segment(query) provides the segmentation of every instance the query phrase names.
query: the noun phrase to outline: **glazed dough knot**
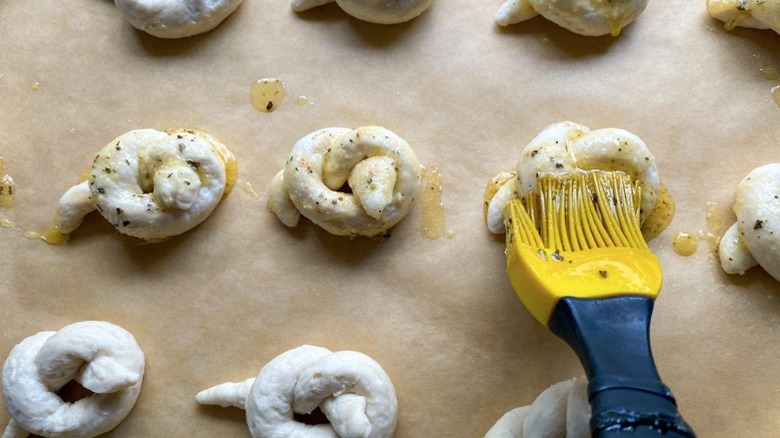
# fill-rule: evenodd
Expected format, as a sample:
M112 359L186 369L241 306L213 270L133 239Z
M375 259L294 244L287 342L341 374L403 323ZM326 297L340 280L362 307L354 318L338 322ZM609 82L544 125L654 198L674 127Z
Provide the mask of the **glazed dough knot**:
M354 17L364 21L380 24L396 24L405 22L413 19L422 14L431 4L433 0L292 0L291 6L294 11L299 12L330 3L335 2L348 14Z
M270 185L268 207L288 228L297 225L301 214L332 234L351 236L380 236L406 216L419 192L421 183L421 166L412 148L394 133L382 127L369 126L351 130L347 128L325 128L305 136L296 143L283 170L277 173ZM340 191L346 182L350 186L351 193Z
M740 183L737 190L736 201L733 208L738 220L724 234L719 243L719 256L722 268L729 274L744 274L746 270L758 264L766 270L771 276L780 282L780 163L771 163L759 167L750 172Z
M587 438L591 436L589 425L591 410L588 400L587 389L587 382L572 379L555 384L540 394L531 405L520 407L510 411L500 418L484 437L487 438L557 437L576 438Z
M324 348L305 345L282 353L264 366L256 378L237 383L225 383L200 392L196 397L197 402L203 404L238 407L247 410L247 421L253 437L296 438L379 438L392 436L397 420L397 398L391 381L379 364L369 357L359 352L349 351L332 352ZM294 421L294 413L309 414L319 406L331 424L308 425Z
M736 26L760 29L771 29L780 34L780 0L707 0L707 6L710 13L713 17L725 23L724 27L728 30L732 30Z
M540 14L550 21L575 33L587 36L599 36L609 34L616 37L622 28L634 21L644 10L649 0L621 0L617 1L593 0L507 0L499 9L496 15L496 21L501 27L527 20Z
M587 170L621 171L629 175L641 189L640 222L644 221L654 209L658 197L660 182L654 158L642 139L628 131L615 128L607 128L590 131L588 127L567 121L550 125L529 142L522 151L514 172L503 172L492 179L486 191L486 219L489 231L496 234L504 234L504 210L512 199L524 197L537 189L536 182L538 177L547 173L571 172L578 169Z
M62 233L70 233L80 225L85 215L96 209L121 233L148 240L158 240L188 231L206 219L235 182L236 174L235 159L224 145L205 132L173 128L166 133L150 129L133 130L120 136L101 149L93 162L88 179L68 190L60 199L57 226Z
M116 7L122 12L124 17L133 27L160 38L180 38L207 32L213 29L237 9L243 0L115 0Z
M118 326L105 322L87 321L69 325L56 332L51 331L41 332L25 339L13 348L3 367L2 378L4 399L12 418L3 437L26 436L31 433L48 437L70 437L91 438L115 428L130 412L140 392L144 371L144 356L132 334ZM72 379L94 393L71 404L63 401L56 393Z

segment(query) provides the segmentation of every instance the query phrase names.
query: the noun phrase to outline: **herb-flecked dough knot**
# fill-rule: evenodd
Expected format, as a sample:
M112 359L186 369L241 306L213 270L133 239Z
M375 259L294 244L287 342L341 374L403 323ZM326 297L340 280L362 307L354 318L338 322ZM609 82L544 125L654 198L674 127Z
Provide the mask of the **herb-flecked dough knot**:
M93 162L87 179L69 189L60 199L56 225L61 233L70 234L81 224L85 215L96 210L121 233L151 241L160 240L189 231L206 219L233 185L237 176L236 160L226 146L207 133L195 129L173 128L165 132L149 129L134 130L117 137L100 150Z
M276 174L270 185L268 207L288 227L295 227L302 215L334 235L379 237L404 218L411 208L421 188L421 165L409 144L391 131L377 126L368 126L351 130L347 128L324 128L305 136L295 144L284 169Z

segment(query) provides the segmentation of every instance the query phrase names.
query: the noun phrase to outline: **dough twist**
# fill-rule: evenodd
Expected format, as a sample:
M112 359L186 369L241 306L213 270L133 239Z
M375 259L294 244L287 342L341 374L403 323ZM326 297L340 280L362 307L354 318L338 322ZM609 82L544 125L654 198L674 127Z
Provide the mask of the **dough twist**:
M509 202L516 197L524 197L530 192L536 190L536 180L543 173L570 172L576 169L589 170L623 171L637 181L642 190L640 218L643 222L653 210L658 198L660 182L654 158L644 142L637 136L623 129L607 128L591 131L587 127L568 121L564 121L549 126L528 143L522 152L514 174L503 173L493 179L492 185L486 193L486 219L490 232L497 234L504 234L504 211Z
M733 208L738 220L724 234L719 243L719 256L722 268L729 274L743 274L748 269L758 264L766 270L771 276L780 282L780 163L772 163L755 168L739 184Z
M93 162L88 179L69 189L60 199L56 225L61 233L71 233L80 225L85 215L96 209L121 233L147 240L159 240L188 231L206 219L222 198L234 185L237 174L235 159L225 146L206 132L174 128L165 133L151 129L134 130L117 137L100 151Z
M128 414L134 405L141 389L144 370L144 356L132 334L118 326L105 322L87 321L69 325L56 332L45 331L27 338L14 347L6 361L2 373L3 395L12 420L4 432L3 438L26 436L31 433L47 437L68 437L91 438L115 428ZM73 403L65 403L56 392L72 379L94 393Z
M197 402L203 404L238 407L247 410L247 420L252 436L256 438L379 438L392 436L397 420L397 400L395 390L390 379L378 363L364 354L352 351L342 351L334 353L324 348L305 345L281 354L264 366L256 378L237 383L225 383L200 392L196 397ZM326 416L331 424L307 425L294 420L294 413L309 414L318 406Z
M763 29L771 29L780 34L780 0L707 0L707 6L708 10L713 17L725 23L724 26L727 30L731 30L737 26L750 28Z
M550 437L587 438L591 437L589 425L591 410L588 400L587 391L587 382L572 379L555 384L540 394L531 405L520 407L510 411L500 418L484 437L487 438L529 438Z
M330 3L335 2L348 14L363 21L380 24L397 24L412 20L422 14L431 4L433 0L292 0L291 6L294 11L299 12Z
M275 176L270 185L268 207L289 228L297 224L301 214L332 234L350 236L380 236L405 217L411 208L421 186L421 166L412 148L394 133L382 127L370 126L351 130L347 128L325 128L305 136L295 144L284 169ZM349 184L352 193L338 191L345 183Z
M599 36L609 34L616 37L622 28L634 21L644 10L649 0L615 0L611 1L597 0L507 0L499 9L496 15L496 21L501 27L527 20L540 14L550 21L575 33L587 36Z
M115 0L116 7L122 12L124 17L133 27L160 38L182 38L210 31L218 25L238 8L243 0Z

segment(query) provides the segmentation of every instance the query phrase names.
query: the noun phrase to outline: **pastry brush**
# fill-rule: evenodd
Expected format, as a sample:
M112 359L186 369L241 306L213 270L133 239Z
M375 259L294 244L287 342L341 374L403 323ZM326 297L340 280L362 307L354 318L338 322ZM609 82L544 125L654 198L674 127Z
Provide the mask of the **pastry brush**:
M640 187L622 172L580 172L542 175L537 181L538 191L511 202L506 222L507 272L515 292L536 319L569 344L578 356L589 380L588 389L592 413L590 425L593 436L602 438L629 435L636 437L695 437L694 433L679 414L674 397L657 372L650 347L649 327L654 301L662 284L662 271L658 259L649 249L640 231L639 212Z

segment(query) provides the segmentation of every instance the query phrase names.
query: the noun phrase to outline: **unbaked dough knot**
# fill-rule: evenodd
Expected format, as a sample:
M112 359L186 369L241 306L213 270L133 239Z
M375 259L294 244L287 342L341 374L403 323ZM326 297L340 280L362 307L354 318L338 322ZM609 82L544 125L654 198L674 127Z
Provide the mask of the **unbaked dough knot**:
M490 180L486 194L486 219L488 228L492 233L503 234L505 209L512 199L525 197L529 193L537 190L537 178L545 174L597 170L625 172L641 188L640 221L644 222L654 209L657 201L660 187L660 180L654 158L643 140L631 132L616 128L605 128L592 131L585 126L568 121L551 124L541 132L524 147L517 162L515 172L503 172Z
M237 9L243 0L115 0L115 4L129 23L136 28L159 38L178 38L190 36L206 32L212 30Z
M742 179L737 190L736 200L733 207L738 220L725 233L719 242L719 256L722 268L729 274L743 274L752 267L758 264L777 280L780 281L780 163L771 163L756 168Z
M42 332L27 338L14 347L6 361L2 371L3 395L12 419L3 437L26 436L31 433L47 437L70 437L91 438L113 429L126 417L134 405L140 392L144 371L144 355L133 336L121 327L105 322L87 321L69 325L56 332L50 331ZM73 403L66 403L56 393L72 379L94 393Z
M56 225L62 233L70 233L80 225L85 215L96 209L121 233L148 240L158 240L186 232L206 219L235 182L237 173L235 159L226 146L205 132L191 129L173 128L165 132L149 129L134 130L117 137L100 151L94 160L87 180L71 188L62 196Z
M342 351L334 353L324 348L304 345L281 354L268 363L260 372L257 378L238 383L225 383L203 391L196 396L196 400L202 404L239 407L247 409L247 421L253 437L304 438L386 438L393 435L397 419L397 398L391 381L379 364L364 354L352 351ZM294 420L294 413L307 414L319 407L331 424L307 425Z
M578 34L588 36L599 36L609 34L616 37L623 27L634 21L644 10L649 0L622 0L618 1L590 0L506 0L498 10L495 18L497 23L502 26L513 24L527 20L540 14L547 19L566 29Z
M420 15L431 5L433 0L291 0L291 6L294 11L299 12L330 3L336 2L347 14L364 21L380 24L396 24L405 22L413 19Z
M296 226L301 214L332 234L351 236L380 236L406 216L419 192L421 184L421 167L412 147L393 132L379 126L368 126L351 130L347 128L325 128L305 136L296 143L283 170L276 174L270 185L268 207L288 227Z
M710 13L713 17L724 22L724 28L729 31L738 26L743 27L761 29L771 29L780 34L780 0L707 0L707 6Z
M571 379L556 384L541 393L530 405L517 408L510 411L500 418L484 437L487 438L562 437L571 438L591 438L589 424L591 413L587 392L587 382L575 379Z

